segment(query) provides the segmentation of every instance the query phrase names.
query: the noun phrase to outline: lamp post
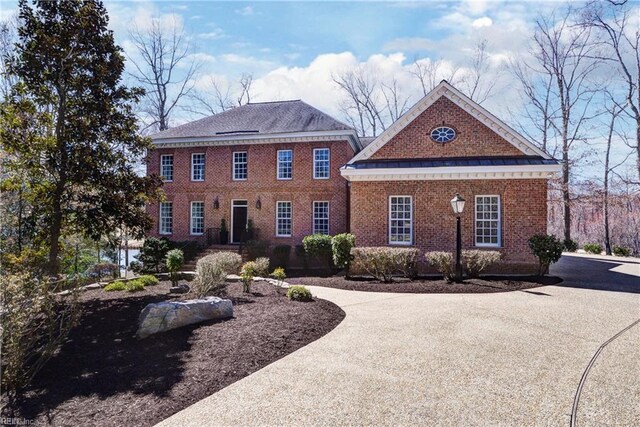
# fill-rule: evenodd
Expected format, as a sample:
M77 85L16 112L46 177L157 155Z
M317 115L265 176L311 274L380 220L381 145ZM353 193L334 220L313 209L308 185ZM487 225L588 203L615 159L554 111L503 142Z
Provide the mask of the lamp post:
M455 280L461 283L463 274L462 270L461 259L461 248L462 244L461 237L461 220L460 216L463 212L465 203L465 199L460 196L457 192L454 197L450 202L454 213L456 216L456 226L457 230L456 243L456 255L455 276Z

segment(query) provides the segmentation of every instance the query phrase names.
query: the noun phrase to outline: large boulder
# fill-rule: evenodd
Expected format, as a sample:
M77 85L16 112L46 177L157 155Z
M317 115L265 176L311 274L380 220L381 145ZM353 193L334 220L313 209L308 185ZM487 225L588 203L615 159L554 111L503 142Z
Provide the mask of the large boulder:
M137 334L137 338L145 338L153 334L209 320L229 318L233 316L233 308L231 300L214 297L208 297L203 299L174 302L165 302L149 304L142 311L139 318L139 324Z

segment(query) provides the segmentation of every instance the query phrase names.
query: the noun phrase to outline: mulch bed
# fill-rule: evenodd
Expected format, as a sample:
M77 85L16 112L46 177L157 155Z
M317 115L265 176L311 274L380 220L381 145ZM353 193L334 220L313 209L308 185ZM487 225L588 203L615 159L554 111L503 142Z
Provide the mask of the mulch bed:
M392 283L384 283L374 279L359 277L347 279L343 276L333 276L331 277L296 277L287 279L289 283L313 286L318 286L349 290L373 292L406 293L492 293L525 290L538 287L560 283L562 279L552 276L510 276L487 276L477 279L467 279L462 283L447 283L443 278L420 278L411 281L399 278Z
M339 307L327 301L318 299L308 303L290 301L284 296L278 294L274 286L263 282L252 284L252 294L243 294L241 283L229 284L228 297L234 302L234 318L224 321L214 321L153 335L143 340L137 340L134 336L140 311L146 304L171 299L189 299L185 296L167 297L169 282L163 282L140 293L88 291L82 295L83 313L80 325L74 329L60 353L44 367L22 399L13 409L3 408L3 416L23 417L35 421L35 425L78 426L150 426L321 337L338 325L346 315Z

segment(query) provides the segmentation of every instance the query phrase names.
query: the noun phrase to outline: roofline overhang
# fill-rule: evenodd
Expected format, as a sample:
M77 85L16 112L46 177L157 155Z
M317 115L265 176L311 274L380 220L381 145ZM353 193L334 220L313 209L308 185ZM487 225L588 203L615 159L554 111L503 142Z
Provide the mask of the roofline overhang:
M214 146L249 145L260 144L271 144L293 142L306 142L340 140L347 140L356 153L363 149L355 130L335 130L333 131L295 132L285 133L261 134L247 134L221 135L198 137L152 138L153 145L159 148L172 148Z
M448 180L491 179L545 179L552 178L561 171L561 164L551 165L516 165L494 166L466 166L444 167L402 168L385 168L357 169L344 166L340 169L341 175L349 181L397 181L420 180Z

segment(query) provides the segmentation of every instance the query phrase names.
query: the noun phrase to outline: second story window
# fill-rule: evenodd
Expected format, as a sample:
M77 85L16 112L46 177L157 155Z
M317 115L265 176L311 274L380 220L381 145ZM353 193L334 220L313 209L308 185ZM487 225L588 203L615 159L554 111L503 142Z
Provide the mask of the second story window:
M191 172L191 181L204 181L205 177L205 153L192 153Z
M319 149L314 149L313 152L314 159L313 162L313 179L330 179L330 148L321 148Z
M162 180L166 182L173 182L173 155L161 155L160 160L160 175Z
M233 152L233 180L247 180L248 171L247 152Z
M292 150L277 150L277 178L280 180L287 180L292 179Z

